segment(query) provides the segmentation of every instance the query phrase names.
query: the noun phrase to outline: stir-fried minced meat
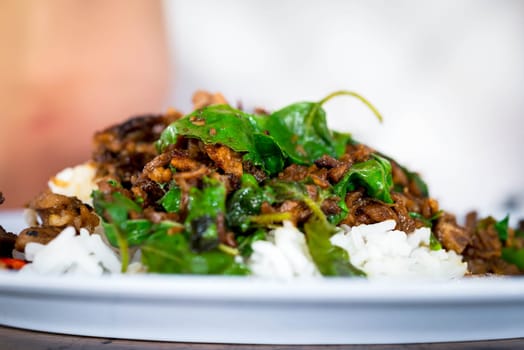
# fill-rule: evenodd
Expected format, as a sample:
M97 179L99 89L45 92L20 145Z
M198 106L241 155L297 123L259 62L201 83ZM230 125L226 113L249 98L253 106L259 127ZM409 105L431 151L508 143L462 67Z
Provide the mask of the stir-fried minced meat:
M46 244L55 238L62 230L62 228L53 226L36 226L27 228L20 232L16 240L15 246L15 250L23 252L27 244L31 242L35 243Z
M182 114L174 111L165 115L149 115L132 118L120 124L112 126L94 135L94 144L95 146L92 158L97 164L97 174L99 177L106 176L110 176L118 179L123 185L130 184L132 177L140 174L144 165L157 155L156 148L154 142L159 138L162 131L174 120L178 119Z
M154 146L163 130L174 120L182 116L175 111L163 116L153 115L138 117L96 133L93 159L97 164L100 196L109 202L116 191L135 202L141 208L128 213L130 219L145 219L154 223L161 223L166 220L178 222L172 233L178 233L187 228L190 207L197 194L217 185L225 196L222 203L228 208L237 189L252 191L256 203L246 216L246 220L255 220L248 230L260 229L260 222L266 214L270 223L277 225L288 218L300 229L316 212L314 204L333 222L353 226L393 220L397 223L395 229L410 233L423 226L429 227L445 249L464 254L471 270L477 273L514 273L516 267L501 260L501 250L503 245L524 248L524 239L510 234L506 242L502 242L491 228L479 232L476 217L463 227L449 214L440 212L437 201L429 197L426 186L417 175L366 145L350 140L342 155L327 154L297 165L284 151L282 161L283 167L278 174L269 173L267 168L246 159L254 159L223 144L204 141L194 134L181 132L171 144L160 151ZM392 200L373 198L373 191L365 181L346 177L354 165L379 158L390 162L392 186L388 195ZM247 231L231 232L240 226L223 212L219 211L210 216L200 214L188 224L200 224L199 229L206 228L213 223L220 243L232 247L237 246L235 235L246 235ZM45 224L53 224L57 227L71 221L71 210L62 208L61 200L55 199L52 209L39 204L36 209ZM193 95L194 109L228 103L221 94L199 91ZM289 186L299 183L298 195L280 196L271 185L272 181ZM192 127L208 127L203 113L193 113L188 117ZM206 135L216 134L216 129L208 128ZM208 242L215 250L218 241ZM175 195L177 204L169 203ZM254 114L271 114L260 110ZM308 196L311 202L300 196ZM27 231L24 236L32 236ZM273 135L266 129L267 135ZM340 183L343 179L349 183Z
M49 191L44 191L29 203L29 208L35 211L41 221L41 226L51 226L61 228L71 226L75 227L77 231L81 228L86 228L89 232L94 232L95 228L99 225L99 217L94 213L92 208L75 197L70 197L53 193Z

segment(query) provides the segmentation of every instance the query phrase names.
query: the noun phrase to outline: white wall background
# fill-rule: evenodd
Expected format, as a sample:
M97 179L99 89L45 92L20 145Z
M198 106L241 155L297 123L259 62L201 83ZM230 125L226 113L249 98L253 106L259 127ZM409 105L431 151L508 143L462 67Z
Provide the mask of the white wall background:
M266 0L246 1L177 0L165 2L175 67L171 104L189 112L191 93L197 89L220 91L232 102L241 100L245 106L261 106L274 109L299 100L317 100L338 89L352 89L366 96L383 114L385 121L381 126L359 101L342 98L332 101L327 106L330 127L353 133L354 137L392 156L409 167L420 172L430 185L431 194L438 199L442 207L461 214L471 209L499 215L511 208L504 204L513 198L513 211L524 218L524 120L524 1L342 1L288 1Z

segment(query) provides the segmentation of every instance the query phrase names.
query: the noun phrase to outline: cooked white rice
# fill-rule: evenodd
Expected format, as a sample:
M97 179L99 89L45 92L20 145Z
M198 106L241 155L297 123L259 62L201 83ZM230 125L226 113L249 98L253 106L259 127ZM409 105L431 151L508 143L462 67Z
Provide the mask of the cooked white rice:
M27 243L25 250L25 258L33 263L25 265L21 273L35 273L45 275L51 275L74 274L99 276L105 273L119 273L121 264L117 256L102 240L101 236L97 234L90 234L86 229L81 229L79 236L73 227L68 227L62 231L59 235L46 245L35 243Z
M285 279L297 277L315 277L321 275L312 260L306 243L304 234L289 222L284 222L284 226L276 229L270 232L268 241L257 241L252 244L253 252L248 263L253 275L257 276L270 278Z
M342 226L340 231L331 238L333 244L342 248L348 252L352 264L365 272L369 278L419 278L450 279L464 276L467 270L467 265L463 262L461 256L452 251L439 250L435 251L429 248L431 232L429 228L421 228L410 234L395 230L395 221L389 220L371 225L362 225L355 227ZM313 262L307 248L304 236L300 231L289 223L285 223L283 227L273 230L269 241L258 241L253 244L253 253L248 264L255 276L268 277L283 279L298 277L314 277L320 275Z
M362 225L354 227L342 226L342 231L334 235L330 240L333 244L342 248L348 252L352 264L365 272L369 278L385 278L383 277L450 279L464 276L467 271L467 264L462 261L462 257L453 251L442 250L430 250L430 240L431 230L427 228L420 228L409 234L394 229L396 224L394 220L388 220L380 223L369 225Z
M58 173L48 181L48 186L53 193L69 196L75 196L83 202L92 206L92 201L91 194L97 187L94 181L96 173L96 166L91 162L87 162L76 166L64 169Z

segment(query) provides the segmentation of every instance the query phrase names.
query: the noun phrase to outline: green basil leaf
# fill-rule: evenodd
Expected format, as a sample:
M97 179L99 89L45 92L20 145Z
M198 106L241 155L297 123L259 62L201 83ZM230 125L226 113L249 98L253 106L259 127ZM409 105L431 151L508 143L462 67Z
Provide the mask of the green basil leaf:
M249 235L243 236L237 236L238 249L241 255L245 257L249 257L253 253L252 244L257 241L262 240L267 240L267 234L265 230L260 229Z
M327 127L325 110L317 103L307 102L293 104L271 114L267 121L265 126L271 136L282 150L287 155L291 158L293 162L300 164L310 164L325 154L336 156L335 148L331 133Z
M502 250L502 259L510 263L515 265L522 271L524 271L524 248L520 248L520 249L513 247L503 247Z
M352 142L352 138L351 134L347 133L344 133L333 131L333 141L336 157L338 158L345 154L346 148L346 146Z
M175 185L168 190L162 198L158 201L159 203L167 212L172 213L176 213L180 210L181 200L181 189L177 186Z
M363 186L366 190L368 195L378 199L386 203L393 203L390 193L390 191L393 186L391 163L386 159L378 155L373 155L373 157L365 162L354 164L344 176L341 181L335 185L333 190L343 201L348 190L353 190L359 186Z
M169 235L163 232L159 232L149 237L142 246L142 262L147 267L148 272L159 273L188 274L197 274L242 275L249 274L249 269L242 263L237 262L233 256L217 250L208 251L199 253L194 253L191 248L189 242L184 235L180 234Z
M430 249L434 251L437 251L442 249L442 245L441 244L438 240L433 233L430 233Z
M208 178L204 178L204 186L202 190L195 187L191 188L189 193L188 214L185 223L186 232L190 234L193 249L200 251L210 250L216 248L219 243L217 225L217 221L218 215L225 215L226 190L225 185L217 180Z
M254 165L259 166L270 175L277 173L283 169L285 156L271 136L265 135L260 124L265 123L265 117L254 116L233 108L227 105L212 105L196 111L174 122L164 130L157 144L157 148L162 151L168 146L177 142L179 136L199 139L208 144L222 144L237 152L246 153L243 159L251 161Z
M330 237L337 232L336 228L325 220L317 216L314 216L305 223L304 228L306 234L308 247L312 258L322 275L327 276L365 276L365 273L351 264L348 253L343 249L330 243Z
M501 241L504 242L508 239L509 219L509 215L508 215L503 219L499 221L498 221L494 224L494 228L495 228Z

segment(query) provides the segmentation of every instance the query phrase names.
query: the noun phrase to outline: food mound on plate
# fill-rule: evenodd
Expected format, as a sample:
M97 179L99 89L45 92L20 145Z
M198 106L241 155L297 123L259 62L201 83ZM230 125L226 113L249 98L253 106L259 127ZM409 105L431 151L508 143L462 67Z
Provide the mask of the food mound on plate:
M21 271L48 274L83 273L98 275L106 273L131 272L194 274L250 275L274 278L341 276L456 278L472 274L520 274L524 269L524 231L508 227L508 218L498 221L490 217L478 220L474 213L468 215L465 226L459 225L453 215L441 209L418 174L407 169L389 157L357 141L349 134L327 129L324 103L337 96L351 96L366 104L380 120L380 115L369 102L354 92L338 91L317 102L295 103L273 112L257 109L251 112L230 106L222 95L199 91L193 97L194 111L186 116L173 109L164 115L150 115L133 118L94 134L93 158L84 164L63 170L49 181L49 188L28 204L30 226L15 238L1 231L2 254L14 246L14 254L30 262Z

